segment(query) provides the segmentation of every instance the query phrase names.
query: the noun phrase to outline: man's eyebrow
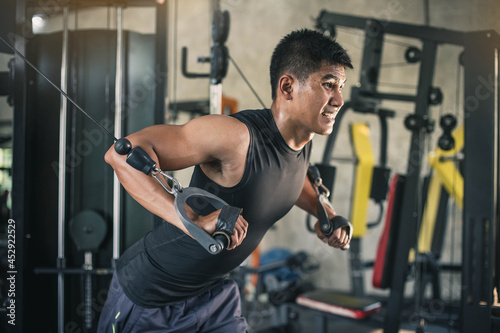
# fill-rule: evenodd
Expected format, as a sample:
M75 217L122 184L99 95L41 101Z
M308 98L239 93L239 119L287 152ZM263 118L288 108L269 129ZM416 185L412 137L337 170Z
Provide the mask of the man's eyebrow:
M332 74L327 74L325 75L320 79L324 80L328 80L333 79L339 81L337 82L342 82L342 80L338 77ZM343 81L344 85L346 81L347 81L346 79Z

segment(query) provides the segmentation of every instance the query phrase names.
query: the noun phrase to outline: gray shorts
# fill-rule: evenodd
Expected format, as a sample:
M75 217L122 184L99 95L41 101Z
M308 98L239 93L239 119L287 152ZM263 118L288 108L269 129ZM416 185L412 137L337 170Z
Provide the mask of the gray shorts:
M148 332L183 333L242 333L247 331L246 319L242 317L239 291L235 281L225 280L206 292L182 301L176 302L160 308L144 308L133 303L124 293L114 273L110 286L108 296L100 317L97 332L102 333Z

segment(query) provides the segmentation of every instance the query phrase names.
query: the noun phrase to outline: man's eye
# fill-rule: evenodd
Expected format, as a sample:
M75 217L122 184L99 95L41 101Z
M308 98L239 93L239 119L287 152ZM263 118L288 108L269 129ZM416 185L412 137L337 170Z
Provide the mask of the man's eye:
M333 83L329 82L325 82L324 85L326 88L331 89L333 88Z

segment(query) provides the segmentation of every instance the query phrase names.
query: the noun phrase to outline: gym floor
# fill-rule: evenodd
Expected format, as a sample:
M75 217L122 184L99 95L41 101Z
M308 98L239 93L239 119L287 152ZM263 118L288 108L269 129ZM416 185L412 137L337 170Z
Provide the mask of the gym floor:
M278 329L275 324L271 323L273 316L273 308L257 310L257 316L246 316L250 326L249 333L302 333L308 331L312 333L337 333L341 332L356 333L382 333L384 325L384 309L379 312L368 319L358 320L347 319L337 316L329 316L326 320L326 331L323 330L319 319L318 312L294 307L293 311L296 315L297 321L297 325L290 327ZM457 322L451 321L450 318L457 318L457 315L451 315L445 311L440 315L422 314L427 320L421 320L422 328L417 327L420 320L411 320L407 318L414 318L410 311L404 311L400 325L399 333L411 333L415 332L422 333L459 333ZM448 324L450 320L453 325Z
M372 327L371 325L357 322L353 320L344 319L339 317L337 318L328 320L327 329L326 333L337 333L341 332L358 333L382 333L384 332L383 328ZM307 328L308 332L321 333L317 330L313 330L316 324L314 316L306 313L301 314L300 324L304 332ZM436 333L458 333L459 331L454 328L440 326L433 324L426 324L421 332ZM402 324L399 331L401 333L409 333L418 332L417 327L407 324ZM273 333L282 332L291 333L291 332L275 330L261 331L260 332L258 326L255 331L254 329L248 332L257 333Z

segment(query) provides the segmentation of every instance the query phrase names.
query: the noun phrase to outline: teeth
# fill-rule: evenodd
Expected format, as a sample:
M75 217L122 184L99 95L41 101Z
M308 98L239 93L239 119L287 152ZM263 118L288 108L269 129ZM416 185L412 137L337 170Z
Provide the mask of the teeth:
M333 113L329 113L323 112L322 115L328 118L333 120L334 119L334 115Z

